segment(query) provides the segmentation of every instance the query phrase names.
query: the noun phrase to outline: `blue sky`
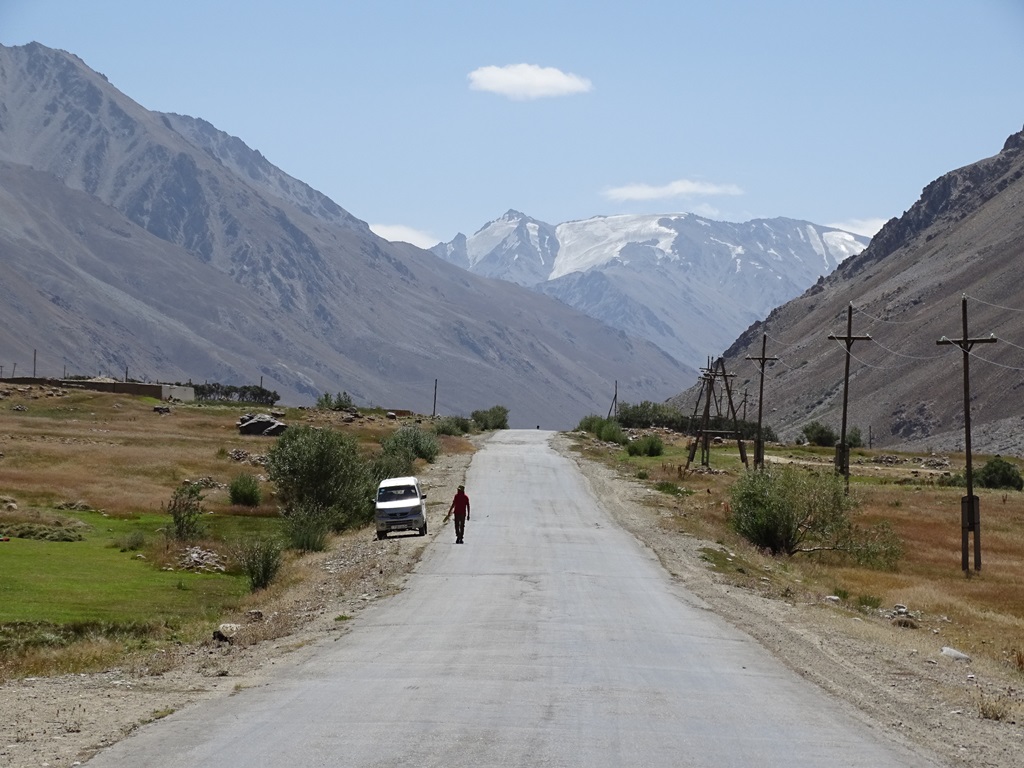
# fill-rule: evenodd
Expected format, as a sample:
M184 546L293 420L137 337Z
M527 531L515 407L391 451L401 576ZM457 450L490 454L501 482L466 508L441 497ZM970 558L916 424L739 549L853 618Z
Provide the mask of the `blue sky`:
M17 46L33 41L72 52L147 109L199 116L246 142L283 170L320 190L385 236L427 245L473 231L512 208L549 223L620 213L694 212L728 222L781 215L868 233L913 205L925 184L950 170L997 153L1008 135L1024 128L1024 0L637 0L626 2L517 2L378 0L274 1L0 0L0 43Z

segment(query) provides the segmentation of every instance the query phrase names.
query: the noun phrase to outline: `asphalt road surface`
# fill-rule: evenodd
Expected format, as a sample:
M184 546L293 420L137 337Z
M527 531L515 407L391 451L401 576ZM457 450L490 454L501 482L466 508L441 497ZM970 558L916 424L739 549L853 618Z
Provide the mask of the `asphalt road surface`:
M933 764L890 741L849 709L784 667L758 645L673 584L656 560L611 520L573 463L549 448L547 431L514 430L497 433L473 459L465 482L473 506L464 544L456 546L450 522L428 548L403 592L364 611L340 640L327 642L268 686L244 690L229 698L197 705L152 724L89 761L89 768L146 766L150 768L372 766L512 767L563 766L760 766L923 766Z

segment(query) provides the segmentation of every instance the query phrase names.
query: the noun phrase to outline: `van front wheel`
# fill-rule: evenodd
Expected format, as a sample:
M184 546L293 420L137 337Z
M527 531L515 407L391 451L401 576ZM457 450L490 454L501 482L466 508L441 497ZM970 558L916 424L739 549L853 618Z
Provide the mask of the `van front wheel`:
M377 532L376 536L378 540L383 540L387 538L387 532L385 531L377 531Z
M420 536L425 536L427 533L427 525L425 521L423 525L418 532Z

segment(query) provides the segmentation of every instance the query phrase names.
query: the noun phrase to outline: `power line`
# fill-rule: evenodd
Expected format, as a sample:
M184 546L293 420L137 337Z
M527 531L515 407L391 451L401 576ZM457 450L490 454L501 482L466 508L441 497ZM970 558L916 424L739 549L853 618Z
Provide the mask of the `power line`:
M979 298L964 294L963 296L977 302L996 308L1008 311L1017 312L1024 312L1024 309L1013 308L985 301Z

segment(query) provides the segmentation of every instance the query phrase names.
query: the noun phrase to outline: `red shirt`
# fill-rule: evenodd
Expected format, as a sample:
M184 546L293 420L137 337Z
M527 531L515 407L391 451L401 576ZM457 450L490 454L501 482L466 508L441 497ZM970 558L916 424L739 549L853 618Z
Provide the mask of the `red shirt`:
M453 504L454 514L459 515L464 515L468 513L470 506L470 501L468 495L464 492L457 492L453 500Z

